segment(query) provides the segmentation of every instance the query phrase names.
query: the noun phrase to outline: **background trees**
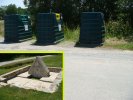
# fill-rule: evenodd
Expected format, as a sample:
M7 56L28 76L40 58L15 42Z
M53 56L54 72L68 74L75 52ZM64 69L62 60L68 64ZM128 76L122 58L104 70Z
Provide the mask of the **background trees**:
M51 8L53 12L59 12L63 14L63 17L66 24L67 22L67 25L72 25L73 27L73 23L75 25L79 25L80 16L81 12L88 11L98 11L103 12L105 16L105 20L108 21L111 19L114 20L119 19L117 18L121 15L119 14L124 14L126 17L126 14L129 16L131 21L133 9L133 5L132 0L24 0L25 5L28 4L29 12L30 10L31 15L34 15L35 13L42 12L50 12L50 10ZM123 12L129 12L127 13L129 14L125 13Z
M0 9L0 20L2 20L3 19L5 15L12 14L27 14L28 13L26 9L27 8L23 8L19 7L17 8L15 4L11 4L7 6L1 6Z
M11 4L7 6L6 12L7 16L9 14L17 14L17 8L15 4Z
M106 33L110 35L108 36L114 36L120 38L126 37L126 38L130 36L130 37L133 41L133 1L131 0L24 0L24 4L28 7L28 12L29 10L33 23L34 23L33 26L35 26L36 20L36 14L41 12L50 12L50 11L58 13L62 13L64 22L69 28L73 29L80 25L80 16L82 12L95 11L104 13L104 17L106 25Z
M3 19L3 18L5 14L5 11L2 6L0 9L0 20Z

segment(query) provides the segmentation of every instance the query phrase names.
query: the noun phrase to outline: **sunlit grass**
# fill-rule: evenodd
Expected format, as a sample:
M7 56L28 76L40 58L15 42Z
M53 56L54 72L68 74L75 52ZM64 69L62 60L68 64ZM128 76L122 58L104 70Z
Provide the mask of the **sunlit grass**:
M78 27L75 29L70 29L66 26L64 26L64 35L65 41L70 41L77 42L79 38L80 31L80 27Z
M0 37L3 37L4 33L4 21L2 20L0 20Z

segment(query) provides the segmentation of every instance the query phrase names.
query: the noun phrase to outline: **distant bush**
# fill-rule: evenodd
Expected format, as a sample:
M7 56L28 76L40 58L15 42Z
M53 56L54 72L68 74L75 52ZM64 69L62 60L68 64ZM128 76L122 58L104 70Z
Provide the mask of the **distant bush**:
M125 23L121 21L109 21L106 25L106 36L107 38L112 37L117 37L118 39L122 39L122 38L128 41L133 41L133 30L129 25L128 23Z

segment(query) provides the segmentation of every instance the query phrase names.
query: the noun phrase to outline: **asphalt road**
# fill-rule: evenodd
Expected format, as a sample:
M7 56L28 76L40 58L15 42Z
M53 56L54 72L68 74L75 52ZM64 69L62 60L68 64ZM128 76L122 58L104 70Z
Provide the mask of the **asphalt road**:
M65 100L133 100L133 51L127 51L109 49L97 48L80 48L68 46L66 47L58 45L54 46L55 45L45 46L38 46L34 45L33 46L31 42L27 42L16 44L3 44L1 41L0 45L0 49L3 50L43 50L47 51L60 50L65 51L65 81Z
M133 100L133 52L111 50L102 50L92 49L86 50L88 49L78 52L70 53L66 53L65 60L65 100Z

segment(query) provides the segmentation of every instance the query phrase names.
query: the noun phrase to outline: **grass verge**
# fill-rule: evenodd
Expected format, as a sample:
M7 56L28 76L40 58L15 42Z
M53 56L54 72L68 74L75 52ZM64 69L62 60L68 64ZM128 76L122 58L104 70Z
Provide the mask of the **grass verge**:
M104 44L103 47L108 48L112 48L124 50L133 50L133 42L126 42L126 41L122 39L120 40L116 38L110 38L106 39Z

